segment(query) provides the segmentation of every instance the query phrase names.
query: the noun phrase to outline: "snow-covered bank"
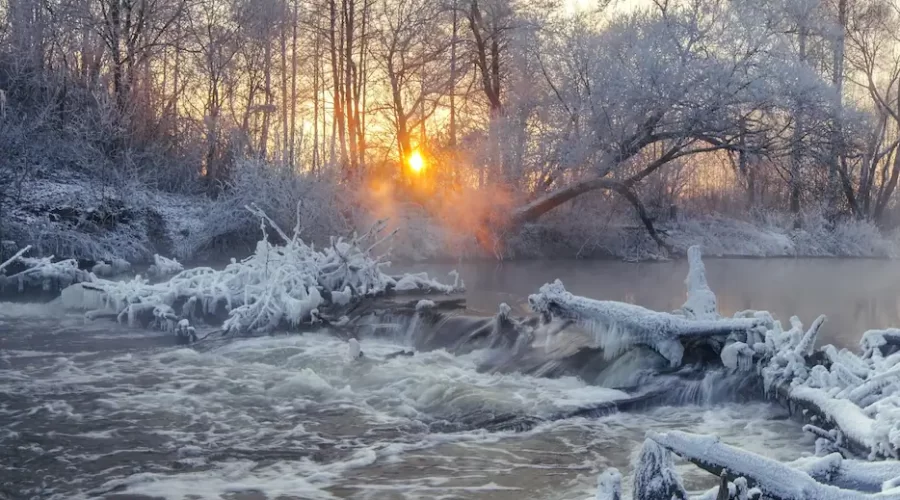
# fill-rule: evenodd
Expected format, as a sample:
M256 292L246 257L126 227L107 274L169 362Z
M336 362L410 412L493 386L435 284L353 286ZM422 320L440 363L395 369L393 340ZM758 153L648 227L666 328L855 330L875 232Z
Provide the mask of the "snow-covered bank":
M707 256L753 258L796 257L894 258L900 255L897 235L883 233L874 225L864 221L850 220L838 222L832 228L819 217L809 216L801 230L795 230L790 224L776 217L747 221L716 215L696 215L658 224L657 230L678 255L684 255L691 246L700 245ZM654 260L667 257L642 227L622 224L603 226L585 223L560 224L551 222L526 226L517 234L509 236L507 251L510 258L545 258L550 257L611 258L633 261Z
M23 185L21 195L3 200L0 239L8 243L0 249L0 259L29 244L37 257L51 255L88 261L87 270L96 262L123 259L135 264L153 264L153 254L177 257L181 261L201 261L209 257L244 255L253 251L258 232L257 220L243 207L255 203L284 228L294 225L297 202L303 205L301 224L306 241L326 245L330 236L366 229L374 222L368 206L350 208L339 185L272 170L271 166L246 162L236 170L234 184L214 201L203 194L172 194L131 183L105 184L84 176L61 172L50 178L33 179ZM635 261L668 258L642 227L623 219L605 220L554 213L512 232L498 235L494 242L477 241L476 234L480 229L446 221L415 204L391 202L389 229L398 231L392 242L392 260L401 261L478 259L609 258ZM803 229L794 230L792 218L776 214L756 215L743 220L717 215L683 215L674 220L657 222L657 230L678 255L684 255L690 246L701 245L706 256L733 257L863 257L890 258L900 255L897 238L864 221L844 220L831 226L817 211L803 216Z
M173 255L183 240L204 227L204 197L179 195L157 191L137 184L105 184L89 177L60 171L51 178L33 179L23 185L18 197L4 199L2 209L3 219L0 223L3 241L12 242L19 247L32 246L34 255L88 261L88 270L97 261L125 260L132 263L152 262L153 254Z

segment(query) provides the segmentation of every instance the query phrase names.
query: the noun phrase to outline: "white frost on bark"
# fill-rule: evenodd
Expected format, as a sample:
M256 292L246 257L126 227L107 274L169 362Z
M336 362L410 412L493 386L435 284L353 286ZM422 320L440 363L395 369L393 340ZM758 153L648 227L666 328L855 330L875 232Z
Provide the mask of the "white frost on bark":
M561 281L557 280L553 283L543 285L537 294L529 296L529 302L533 310L547 316L573 320L590 329L595 334L595 339L604 350L607 357L612 358L637 345L644 345L653 349L669 361L672 366L680 366L684 352L683 339L728 335L736 331L746 331L759 326L762 322L755 318L717 319L695 320L672 314L654 311L635 305L611 301L600 301L574 295L567 291Z

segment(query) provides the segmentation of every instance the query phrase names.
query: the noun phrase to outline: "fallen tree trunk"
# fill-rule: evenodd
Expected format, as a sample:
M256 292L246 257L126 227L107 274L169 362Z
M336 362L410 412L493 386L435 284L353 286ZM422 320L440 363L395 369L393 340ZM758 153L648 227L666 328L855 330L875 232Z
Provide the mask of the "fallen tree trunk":
M745 479L750 486L758 488L767 499L779 500L900 500L900 489L883 492L871 493L845 489L818 481L805 471L753 453L722 443L717 437L696 435L678 431L664 433L651 433L649 438L672 452L717 476L726 475L730 480ZM873 480L867 474L875 474L881 477L889 476L900 477L900 464L895 463L893 472L886 467L871 469L856 463L843 469L845 484L854 482L848 474L860 474L855 482L866 484ZM834 470L835 458L827 462L817 462L816 466L827 465ZM837 471L841 470L838 462Z

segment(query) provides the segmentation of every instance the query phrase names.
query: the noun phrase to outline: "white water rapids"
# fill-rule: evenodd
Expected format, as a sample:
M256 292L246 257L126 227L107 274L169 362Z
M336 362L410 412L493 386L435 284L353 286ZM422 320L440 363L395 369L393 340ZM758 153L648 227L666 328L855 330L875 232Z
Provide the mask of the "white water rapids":
M384 360L384 356L405 346L363 339L364 358L352 363L346 358L347 344L326 333L205 342L196 348L174 348L170 334L133 329L103 321L87 322L78 315L66 315L49 305L0 305L0 498L78 499L82 498L251 499L582 499L593 498L598 473L611 465L626 472L647 431L673 429L721 435L723 441L785 461L813 452L812 440L777 407L762 403L657 408L643 412L555 421L521 433L474 430L451 433L429 432L426 423L473 412L548 415L615 397L619 391L588 385L574 378L551 379L477 372L478 352L459 357L440 351ZM688 487L699 491L714 484L716 479L690 465L680 465Z

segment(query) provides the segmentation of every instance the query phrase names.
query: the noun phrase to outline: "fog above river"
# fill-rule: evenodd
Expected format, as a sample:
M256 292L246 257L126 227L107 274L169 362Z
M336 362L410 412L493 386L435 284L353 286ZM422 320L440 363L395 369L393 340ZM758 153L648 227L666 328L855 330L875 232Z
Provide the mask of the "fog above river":
M768 310L787 327L790 316L797 315L806 326L820 314L826 314L828 320L820 336L820 344L832 343L840 347L854 347L865 330L900 326L900 262L881 260L848 259L727 259L704 258L709 284L718 297L720 312L726 316L745 309ZM631 263L617 261L543 260L539 261L475 262L437 265L425 264L395 266L399 270L422 270L438 276L452 269L458 269L467 285L468 306L471 310L493 314L500 303L506 302L521 314L527 312L527 296L546 283L560 278L571 293L601 300L625 301L660 311L669 311L681 307L686 297L684 281L688 268L687 261Z

